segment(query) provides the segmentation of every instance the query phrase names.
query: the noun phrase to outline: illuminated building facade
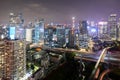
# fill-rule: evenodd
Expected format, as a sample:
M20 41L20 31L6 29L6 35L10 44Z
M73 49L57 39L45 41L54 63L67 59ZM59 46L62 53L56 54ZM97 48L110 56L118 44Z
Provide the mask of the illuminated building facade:
M99 38L103 40L108 39L109 35L107 33L108 23L104 21L102 21L98 23L98 34Z
M68 41L70 49L71 48L73 48L75 44L74 40L75 42L74 31L75 30L71 29L69 31L69 41Z
M8 30L13 30L15 34L14 36L12 32L12 36L11 33L10 31L9 37L11 39L15 39L13 38L17 39L21 39L21 40L25 38L25 31L23 27L24 19L23 21L22 14L20 13L18 14L10 13L9 17L10 19L8 27L9 29ZM8 32L9 32L9 31L8 31Z
M22 40L3 40L5 41L0 41L0 79L5 80L19 80L25 75L26 71L26 55L25 46L25 42Z
M88 48L88 34L87 25L88 27L87 21L79 21L79 32L80 30L79 38L79 42L80 48Z
M72 17L72 25L70 29L68 35L69 33L69 39L68 37L69 41L68 39L68 45L70 48L74 48L75 42L75 36L74 32L75 24L75 17Z
M107 34L107 23L108 22L102 21L98 23L99 33L100 34Z
M88 21L87 24L88 22L87 30L88 28L88 33L89 37L94 38L94 37L98 37L98 27L94 21Z
M40 43L38 42L43 43L44 43L44 19L39 19L41 20L37 20L36 19L35 24L34 35L35 33L34 39L34 43Z
M45 29L44 36L45 37L44 40L44 44L51 47L51 46L55 46L53 45L54 41L54 37L53 39L55 33L56 36L56 28L55 27L51 25L47 25Z
M45 27L44 38L45 36L44 40L44 44L49 46L52 47L61 47L65 46L66 43L69 43L70 39L69 41L70 36L71 36L69 32L70 30L70 28L66 26L65 28L65 26L60 24L61 25L48 25Z
M15 39L16 37L16 27L9 27L9 31L8 29L9 33L8 31L9 37L11 39Z
M75 45L79 46L79 33L80 33L78 28L74 29L75 42Z
M0 25L0 26L0 39L3 39L7 37L8 35L7 30L8 32L7 27L8 26Z
M69 27L65 27L65 43L68 43L69 41L69 34L70 28Z
M118 27L117 31L118 29L118 39L120 42L120 19L119 17Z
M111 40L117 40L117 36L118 38L117 33L117 14L111 14L108 21L108 33L111 38Z
M33 41L33 28L26 28L26 41L32 43Z
M61 27L57 27L56 31L57 37L57 43L60 47L64 47L63 46L65 43L65 28L60 26Z

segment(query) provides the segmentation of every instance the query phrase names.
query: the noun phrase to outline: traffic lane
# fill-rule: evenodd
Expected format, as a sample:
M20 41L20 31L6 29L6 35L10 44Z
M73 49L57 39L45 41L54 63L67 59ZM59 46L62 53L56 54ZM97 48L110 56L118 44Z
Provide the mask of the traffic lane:
M105 58L103 58L105 59L100 62L106 63L115 64L116 65L120 65L120 54L106 54ZM82 57L80 53L80 56L75 56L75 59L80 59L84 60L97 62L98 58L99 60L99 55L94 54L82 55Z

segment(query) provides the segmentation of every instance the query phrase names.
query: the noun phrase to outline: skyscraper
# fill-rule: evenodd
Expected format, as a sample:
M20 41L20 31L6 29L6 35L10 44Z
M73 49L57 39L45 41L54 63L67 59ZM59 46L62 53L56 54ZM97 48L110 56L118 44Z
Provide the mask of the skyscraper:
M8 33L12 28L12 31L14 27L14 33L16 34L12 34L12 36L11 38L11 34L9 34L9 38L12 39L16 38L17 39L24 39L25 35L24 33L25 33L23 26L24 22L23 18L21 13L18 14L10 13L9 18L10 18L8 28L9 28L8 31L9 29Z
M3 39L7 37L8 36L7 31L7 26L4 25L0 25L0 39Z
M87 21L79 21L79 32L80 30L79 39L79 44L81 48L88 48L88 34L87 25L88 27Z
M34 33L35 31L34 35L35 33L34 39L34 43L40 43L38 42L43 43L44 43L44 19L39 19L35 20L35 28Z
M25 42L22 40L3 40L5 41L0 41L0 78L3 80L7 80L5 79L10 80L19 80L25 75L26 71L26 55L25 46Z
M44 38L45 36L44 40L44 44L51 47L54 45L52 45L54 41L53 42L53 38L54 36L52 35L56 34L56 27L52 25L48 25L45 27Z
M63 25L58 25L60 26L57 26L56 30L57 38L57 43L60 47L64 47L63 46L65 43L65 28L61 26Z
M87 25L88 27L87 21L79 21L79 26L80 34L88 34Z
M118 30L117 28L118 32L118 39L120 42L120 19L119 17L118 26Z
M107 39L108 39L109 35L108 36L107 31L108 23L104 21L102 21L98 23L98 34L99 38L103 40L104 38L104 40Z
M32 38L33 40L33 35L32 37L33 33L33 28L26 28L26 41L32 43L33 42Z
M111 14L108 21L108 33L112 40L117 40L117 14Z

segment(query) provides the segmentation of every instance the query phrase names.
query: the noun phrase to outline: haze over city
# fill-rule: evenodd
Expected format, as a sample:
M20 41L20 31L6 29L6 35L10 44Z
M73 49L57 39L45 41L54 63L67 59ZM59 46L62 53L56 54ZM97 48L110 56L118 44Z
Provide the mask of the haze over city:
M9 17L8 17L10 12L23 13L24 19L25 19L25 23L28 23L30 21L34 21L34 18L38 17L42 18L40 17L44 18L46 23L54 22L55 23L71 23L71 17L75 16L76 17L76 21L81 20L90 20L97 21L104 20L108 20L108 16L112 13L117 13L119 17L120 5L119 7L120 0L73 0L75 1L71 0L2 0L0 3L0 23L8 23L8 21Z
M120 11L120 0L1 0L0 3L0 80L119 80L120 76Z

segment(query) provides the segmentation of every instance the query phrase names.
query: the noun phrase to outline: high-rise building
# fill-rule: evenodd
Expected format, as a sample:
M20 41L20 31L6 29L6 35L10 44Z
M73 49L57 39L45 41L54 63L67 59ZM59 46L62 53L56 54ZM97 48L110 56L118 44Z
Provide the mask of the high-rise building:
M26 56L25 45L25 41L23 40L3 40L5 41L0 41L0 79L5 80L19 80L25 75L26 71Z
M26 41L32 43L33 41L33 35L32 37L33 33L33 28L26 28Z
M39 19L41 20L35 20L35 26L34 33L35 31L34 35L35 33L34 39L34 43L40 43L38 42L43 43L44 43L44 19Z
M88 34L87 25L88 27L87 21L79 21L79 32L80 30L79 39L79 44L81 48L88 48Z
M57 36L57 43L60 47L64 47L63 46L65 43L65 28L61 26L63 25L58 25L60 26L57 26L56 32Z
M45 27L44 38L45 36L44 40L44 44L51 47L52 45L53 47L54 39L53 41L54 33L56 36L56 27L51 25L48 25Z
M68 35L69 33L68 43L68 47L73 48L74 48L75 42L75 34L74 33L75 29L74 31L75 27L75 17L72 17L72 27L71 25Z
M120 19L119 17L118 27L117 32L118 30L118 39L120 42Z
M111 14L108 21L108 33L112 40L117 40L117 14Z
M4 25L0 25L0 39L3 39L7 37L8 36L7 31L7 26Z
M105 40L106 38L106 41L109 37L109 35L107 33L107 29L108 25L106 24L109 24L105 21L102 21L98 23L98 35L100 39Z
M69 34L70 28L69 27L65 27L65 43L68 43L69 41Z
M88 34L87 25L88 27L87 21L79 21L79 26L80 34Z
M92 21L87 21L88 25L87 27L88 31L88 36L92 38L98 37L98 26L96 22Z
M14 27L15 33L14 31L15 35L12 34L13 37L11 38L11 33L9 36L10 39L13 39L13 38L18 39L24 39L25 35L24 33L25 33L23 26L24 22L23 17L22 19L22 14L20 13L18 14L10 13L9 17L10 19L8 27L9 28L8 31L8 33L10 29L11 30L12 28L12 31Z
M107 22L103 21L102 21L98 23L99 33L100 34L106 34L107 32Z
M76 28L75 30L74 28L74 32L75 40L74 39L75 46L76 44L79 48L79 33L80 33L78 28Z
M75 38L74 33L74 29L70 29L69 32L69 36L68 45L69 43L68 47L73 48L75 44Z

